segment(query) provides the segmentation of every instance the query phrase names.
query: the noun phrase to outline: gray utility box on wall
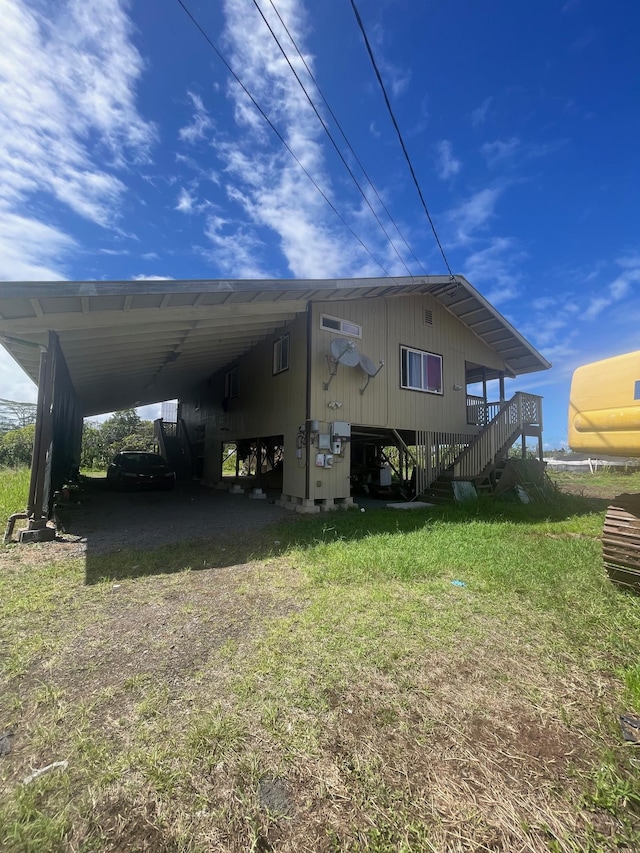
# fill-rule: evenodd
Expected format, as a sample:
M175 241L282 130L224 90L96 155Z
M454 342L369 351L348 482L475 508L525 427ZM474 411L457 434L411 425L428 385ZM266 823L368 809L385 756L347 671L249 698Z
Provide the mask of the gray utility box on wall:
M351 437L351 428L350 423L337 421L330 424L330 430L331 438L334 439L338 438L347 439Z

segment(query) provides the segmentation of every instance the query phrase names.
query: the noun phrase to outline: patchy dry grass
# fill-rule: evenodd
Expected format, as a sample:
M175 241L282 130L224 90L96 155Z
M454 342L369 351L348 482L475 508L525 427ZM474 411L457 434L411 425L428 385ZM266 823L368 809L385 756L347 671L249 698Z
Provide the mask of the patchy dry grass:
M640 492L640 472L616 472L601 469L592 473L585 471L572 472L548 471L552 479L564 492L580 495L608 499L623 493L635 493Z
M640 712L640 601L608 584L599 565L600 503L559 497L552 507L496 505L396 515L385 511L307 519L259 534L249 542L221 539L182 547L101 555L88 579L84 559L63 545L5 548L0 570L0 646L4 652L0 702L0 732L12 730L11 753L0 757L0 846L11 853L60 851L376 851L612 851L640 846L640 800L636 748L622 743L617 720L622 711ZM58 761L68 762L26 785L21 781L33 770Z

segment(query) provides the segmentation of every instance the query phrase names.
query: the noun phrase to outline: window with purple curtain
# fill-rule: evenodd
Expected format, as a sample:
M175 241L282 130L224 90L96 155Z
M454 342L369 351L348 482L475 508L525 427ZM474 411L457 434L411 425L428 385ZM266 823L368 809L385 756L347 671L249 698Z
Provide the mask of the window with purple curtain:
M443 381L442 356L403 346L401 346L401 387L411 390L416 390L438 394L443 394Z

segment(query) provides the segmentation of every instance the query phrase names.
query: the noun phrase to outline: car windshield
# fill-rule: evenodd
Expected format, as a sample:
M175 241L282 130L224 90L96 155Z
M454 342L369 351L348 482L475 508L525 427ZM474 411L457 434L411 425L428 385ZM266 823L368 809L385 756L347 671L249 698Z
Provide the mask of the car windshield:
M134 452L125 454L120 457L120 461L124 466L133 467L160 465L165 465L164 460L159 456L155 454L144 452L137 453Z

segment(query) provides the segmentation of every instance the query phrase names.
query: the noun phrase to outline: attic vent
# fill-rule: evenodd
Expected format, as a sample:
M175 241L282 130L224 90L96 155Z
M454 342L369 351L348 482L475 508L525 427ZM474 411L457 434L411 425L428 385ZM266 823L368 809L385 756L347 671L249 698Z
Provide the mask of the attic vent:
M433 315L432 310L428 309L424 309L424 313L423 320L424 324L429 326L433 325Z

